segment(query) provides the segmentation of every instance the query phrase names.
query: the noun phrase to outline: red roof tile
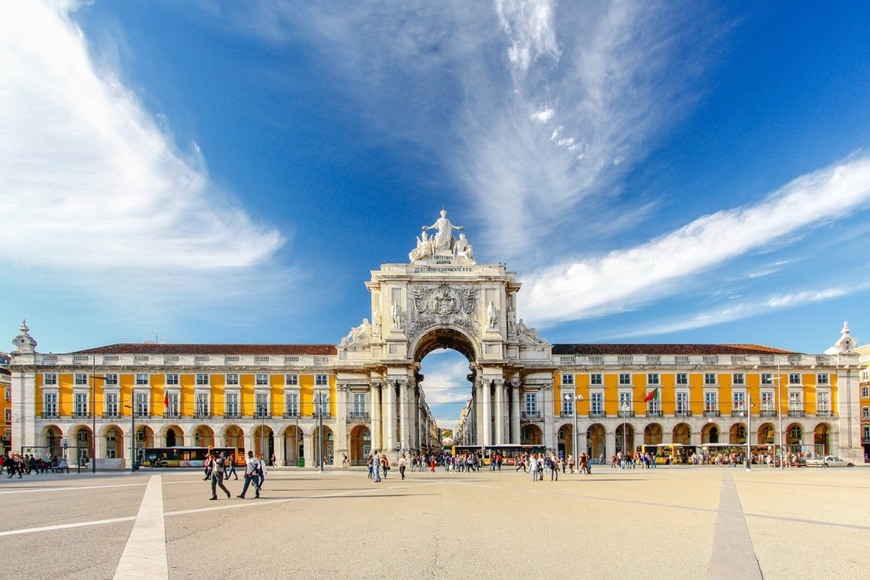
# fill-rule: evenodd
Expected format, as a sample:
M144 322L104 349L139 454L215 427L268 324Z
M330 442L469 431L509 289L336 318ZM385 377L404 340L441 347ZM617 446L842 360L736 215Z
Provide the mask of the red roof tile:
M338 353L335 345L292 345L252 344L172 344L150 343L122 343L78 351L70 354L99 355L129 354L152 355L334 355Z
M761 345L745 344L585 344L554 344L552 350L554 355L692 355L755 355L798 354L794 352Z

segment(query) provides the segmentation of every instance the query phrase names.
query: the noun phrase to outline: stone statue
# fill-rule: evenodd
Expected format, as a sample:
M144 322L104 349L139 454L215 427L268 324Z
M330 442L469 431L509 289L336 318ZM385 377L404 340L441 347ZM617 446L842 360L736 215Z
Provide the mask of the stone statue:
M457 257L463 257L472 263L474 263L473 250L464 233L461 233L459 239L455 244L454 252Z
M464 226L455 226L448 220L446 210L441 210L440 215L442 216L431 226L423 226L423 232L435 229L436 233L433 239L434 252L452 252L455 241L452 232L454 230L464 230Z
M364 318L362 324L351 329L348 335L341 340L341 344L345 346L353 345L368 342L372 333L372 328L367 318Z
M401 307L398 302L394 301L391 306L392 329L397 330L402 330L403 315Z
M409 258L411 262L424 259L432 256L434 252L433 247L433 240L428 237L425 231L423 231L422 235L417 238L417 247L409 253Z
M537 331L533 328L528 328L524 323L523 319L520 319L516 326L517 338L521 344L527 344L536 345L545 344L546 340L540 339L537 335Z
M486 313L487 317L487 329L492 330L496 328L497 322L497 317L496 310L492 301L489 301L487 307Z

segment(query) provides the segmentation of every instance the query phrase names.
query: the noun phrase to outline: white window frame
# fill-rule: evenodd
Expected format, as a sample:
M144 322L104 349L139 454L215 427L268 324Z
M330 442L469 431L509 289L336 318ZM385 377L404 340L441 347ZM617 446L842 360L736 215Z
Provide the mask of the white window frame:
M315 374L315 386L329 386L328 375L323 373Z
M56 386L58 383L58 377L57 373L45 373L43 376L43 385Z
M150 386L150 375L146 373L135 373L135 384L137 387Z
M196 373L195 378L195 386L210 386L210 379L209 374L205 373Z
M718 384L717 373L704 373L704 386L714 386Z
M741 385L741 386L745 385L745 373L732 373L732 384L735 385Z
M647 373L647 385L654 385L658 386L661 384L660 379L660 373Z
M285 386L299 386L299 375L295 373L285 374Z
M269 377L270 375L266 373L256 373L255 378L255 386L269 386L270 384Z
M564 385L573 385L575 384L574 375L575 374L567 373L563 373L561 376L561 384Z
M618 382L619 386L629 386L632 384L631 379L631 373L619 373Z
M604 413L604 395L603 391L594 391L590 393L590 413L600 415Z
M704 393L704 412L719 412L719 403L718 392L713 390L705 390Z
M763 412L771 412L775 410L774 399L774 392L771 390L762 390L761 393L760 410Z
M299 392L285 392L284 402L285 406L285 413L289 416L300 416Z
M240 418L240 393L233 391L225 393L225 415L231 417Z
M689 392L686 390L680 390L676 392L676 412L679 414L683 414L688 413L690 409L689 398Z
M595 386L603 386L603 373L590 373L590 385Z
M74 373L74 385L79 386L88 386L88 377L87 373Z
M168 373L165 375L166 385L169 386L176 386L180 385L180 378L178 373Z
M817 385L830 385L830 377L829 373L823 372L825 373L817 373Z
M116 391L104 392L104 412L108 415L113 416L117 416L120 414L119 395Z
M688 377L688 373L676 373L675 380L676 385L688 386L689 382Z
M51 416L58 416L58 395L57 391L43 392L43 414Z
M526 416L536 416L538 411L537 398L538 393L534 391L524 392L524 406L523 408Z
M802 384L801 379L801 374L799 373L789 373L788 377L789 383L789 385L800 385Z
M84 392L74 392L74 414L78 416L85 416L89 414L89 397L88 393Z
M240 377L239 373L227 373L225 376L225 386L240 386Z

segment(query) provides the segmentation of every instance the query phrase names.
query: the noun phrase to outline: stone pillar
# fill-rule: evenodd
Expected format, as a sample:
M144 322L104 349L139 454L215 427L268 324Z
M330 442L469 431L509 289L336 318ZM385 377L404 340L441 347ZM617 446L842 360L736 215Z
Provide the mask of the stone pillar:
M508 439L506 436L507 426L507 411L505 385L504 380L495 380L495 442L499 445L507 443Z
M279 466L285 466L285 438L283 434L279 437L276 433L274 436L273 434L274 448L274 452L276 459L276 464Z
M543 430L543 444L550 449L556 449L558 445L557 437L554 431L553 400L554 389L552 384L542 385L541 391L542 399L544 429Z
M510 392L510 396L511 400L510 405L510 443L515 444L520 444L521 440L520 407L520 388L518 383L511 383Z
M483 438L481 444L484 445L492 445L493 438L492 435L492 408L491 385L488 381L481 385L483 396L482 404L483 410L483 415L482 432Z
M408 426L409 440L409 448L417 449L420 447L419 436L419 387L413 381L409 382L408 391L409 406L408 411L409 422Z
M399 427L399 445L402 449L406 449L410 447L409 442L410 406L408 389L408 385L407 381L399 381L399 409L398 413Z
M607 431L605 434L605 462L609 461L610 456L616 453L616 434L615 429L612 431Z
M351 392L347 384L341 384L336 387L337 396L336 401L336 414L334 422L333 456L335 461L340 462L343 453L348 453L349 445L349 441L347 429L347 421L348 411L351 407L351 402L350 400Z
M384 421L385 430L382 451L386 451L395 450L396 440L396 395L395 397L396 387L394 381L388 381L385 387L386 394L383 409L385 414Z
M382 433L381 429L382 417L382 383L377 382L372 384L370 391L371 393L371 425L370 427L372 451L382 449Z
M312 429L305 432L303 436L305 467L316 467L315 463L316 457L315 449L316 445L316 432L317 426L315 425Z

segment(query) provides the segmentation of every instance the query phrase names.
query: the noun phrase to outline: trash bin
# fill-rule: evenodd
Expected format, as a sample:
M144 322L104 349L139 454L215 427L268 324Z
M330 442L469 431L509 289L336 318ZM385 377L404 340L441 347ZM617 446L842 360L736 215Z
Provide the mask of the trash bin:
M305 461L304 457L299 457L298 460L298 464L297 462L299 468L305 467Z

